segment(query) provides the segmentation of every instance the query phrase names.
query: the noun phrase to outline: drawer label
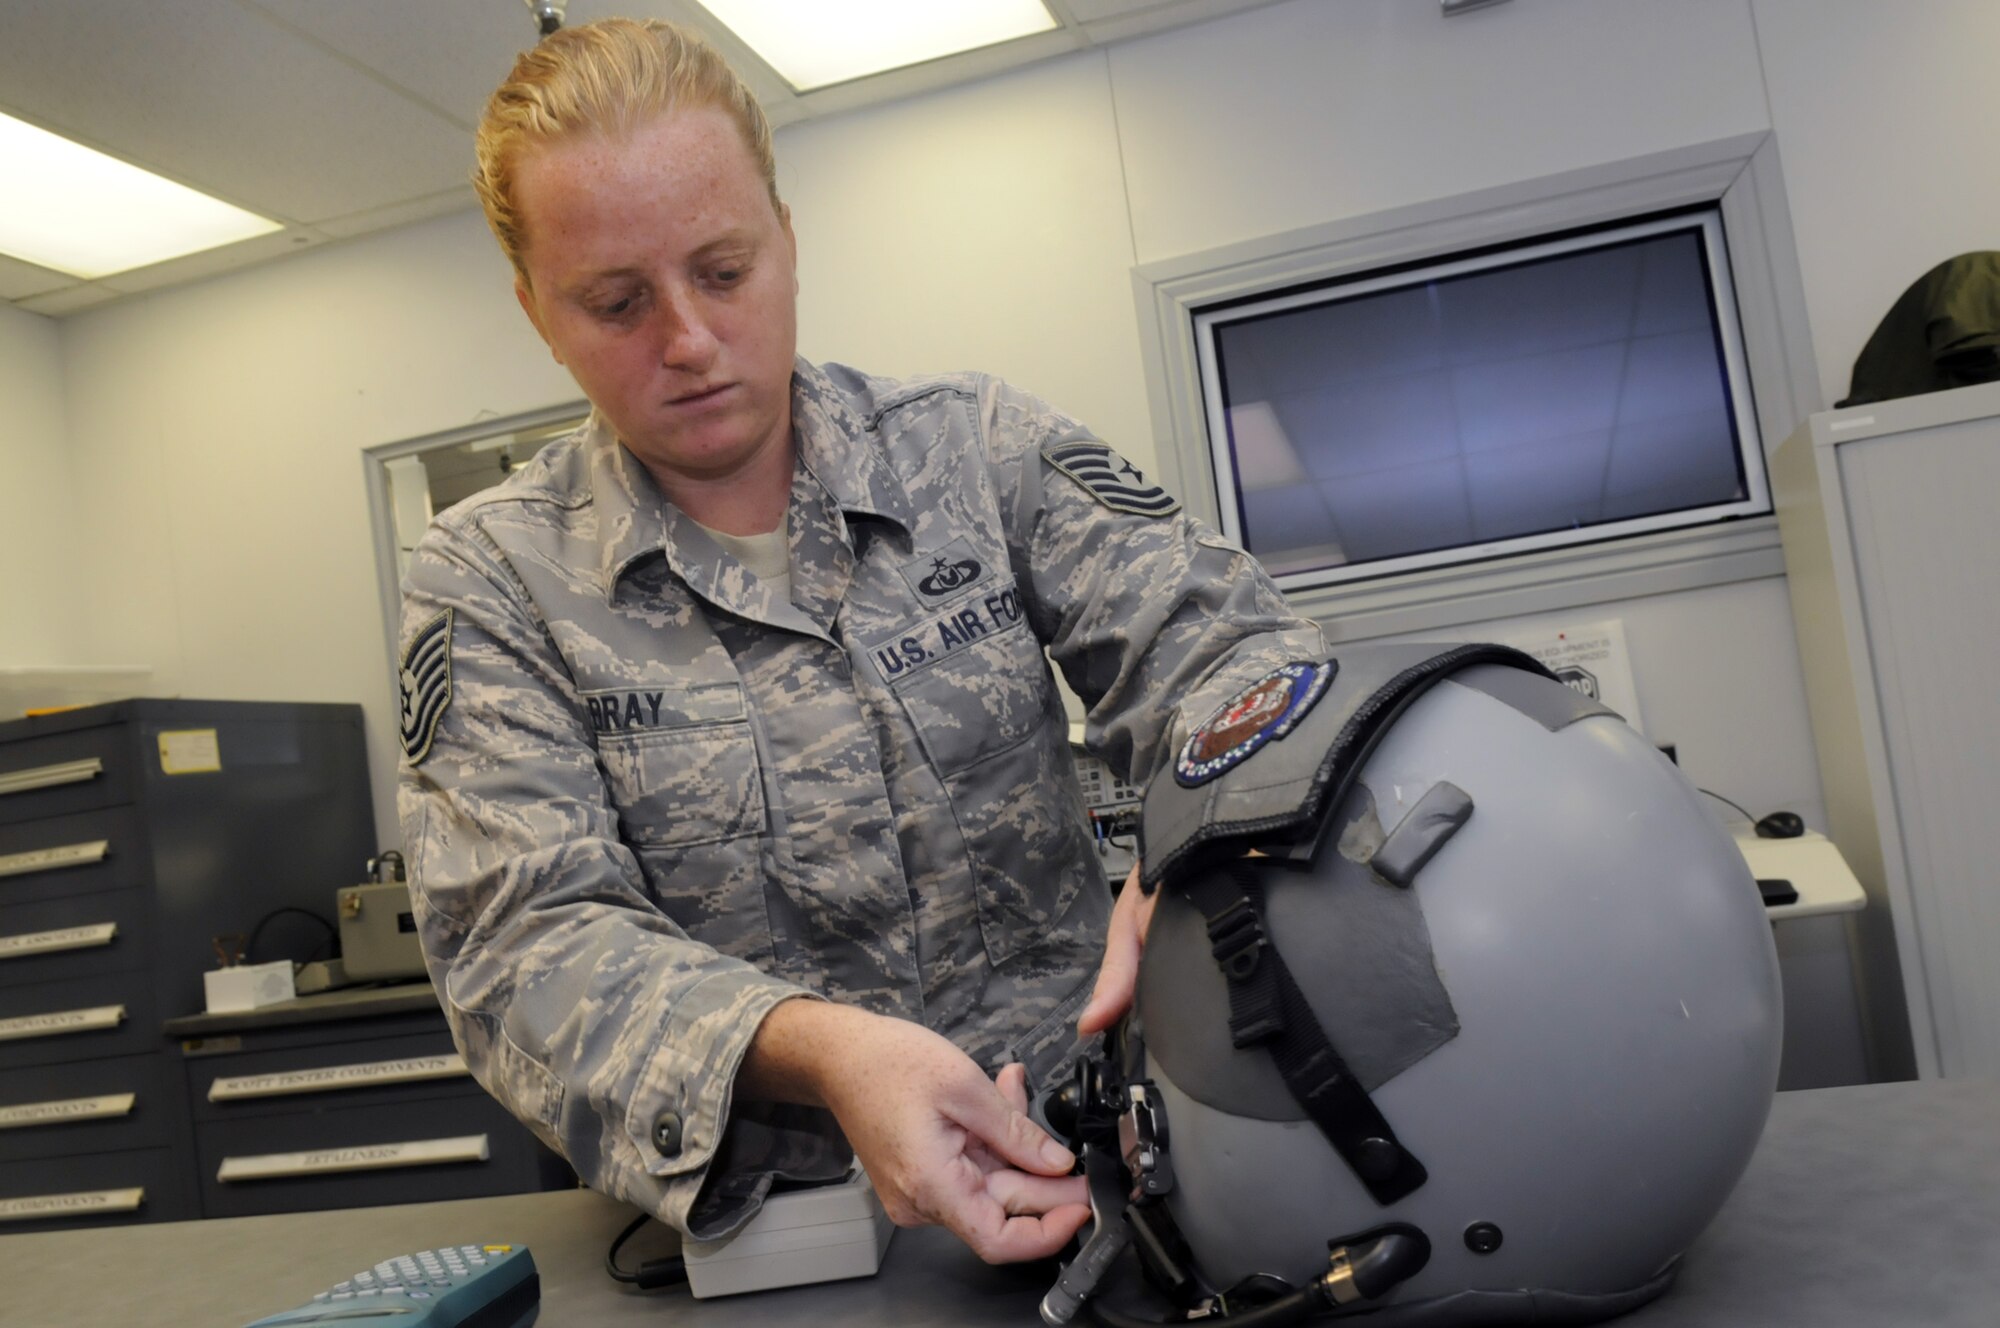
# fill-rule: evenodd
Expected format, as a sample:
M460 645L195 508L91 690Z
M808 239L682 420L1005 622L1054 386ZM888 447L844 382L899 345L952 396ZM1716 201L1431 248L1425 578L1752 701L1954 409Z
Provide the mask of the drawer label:
M0 878L101 862L107 856L109 843L105 840L34 850L0 856Z
M61 1100L0 1107L0 1129L20 1128L130 1115L136 1100L135 1093L122 1093L95 1097Z
M40 932L0 936L0 960L57 952L109 946L117 936L117 923L101 923Z
M132 1188L35 1196L0 1200L0 1221L24 1221L50 1217L122 1213L137 1210L143 1202L144 1187Z
M490 1157L487 1134L472 1136L340 1147L300 1152L225 1158L217 1171L217 1181L227 1182L394 1168L457 1162L484 1162Z
M86 758L49 766L26 769L0 774L0 796L33 791L88 781L99 776L104 768L100 758Z
M219 1078L211 1083L207 1096L211 1102L301 1094L364 1086L416 1082L470 1075L462 1055L446 1054L312 1068L250 1076Z
M0 1041L23 1039L116 1028L126 1018L126 1006L116 1005L0 1019Z

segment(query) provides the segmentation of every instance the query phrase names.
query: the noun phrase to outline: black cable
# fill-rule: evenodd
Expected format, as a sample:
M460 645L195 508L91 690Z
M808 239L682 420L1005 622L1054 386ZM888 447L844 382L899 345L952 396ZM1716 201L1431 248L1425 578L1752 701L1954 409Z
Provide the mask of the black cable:
M255 962L253 957L257 942L268 923L284 914L299 914L311 919L325 929L327 936L309 955L317 955L320 948L338 940L338 930L335 925L319 914L308 909L294 906L283 906L266 914L255 923L243 950L243 962L247 964Z
M628 1272L617 1265L616 1256L625 1243L652 1217L642 1212L612 1241L605 1258L605 1271L616 1281L637 1286L640 1290L653 1290L682 1283L686 1280L685 1261L677 1255L647 1261L634 1271Z
M1732 800L1711 790L1703 788L1697 790L1721 801L1735 809L1743 816L1745 820L1754 824L1757 818L1741 806Z

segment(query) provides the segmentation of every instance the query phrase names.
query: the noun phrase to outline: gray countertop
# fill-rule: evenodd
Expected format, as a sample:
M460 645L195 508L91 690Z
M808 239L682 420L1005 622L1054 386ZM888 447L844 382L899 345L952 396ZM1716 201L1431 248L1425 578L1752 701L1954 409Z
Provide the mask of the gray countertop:
M987 1268L947 1235L934 1229L899 1231L876 1278L697 1303L682 1290L638 1294L610 1281L601 1269L605 1248L633 1211L588 1191L572 1191L395 1207L0 1237L0 1323L12 1328L138 1323L228 1328L300 1303L320 1289L396 1253L448 1244L503 1241L531 1246L543 1282L542 1328L655 1323L865 1328L881 1325L1034 1325L1052 1265ZM1743 1325L1758 1328L1900 1328L1904 1325L1985 1328L2000 1322L2000 1085L1936 1082L1825 1089L1780 1095L1762 1142L1740 1187L1689 1256L1679 1282L1665 1297L1618 1322L1637 1328ZM659 1231L640 1235L621 1257L627 1267L657 1249Z
M435 990L427 980L387 985L356 986L297 998L252 1010L218 1014L202 1013L167 1019L162 1030L169 1037L194 1038L259 1029L268 1029L397 1013L437 1011L439 1007Z

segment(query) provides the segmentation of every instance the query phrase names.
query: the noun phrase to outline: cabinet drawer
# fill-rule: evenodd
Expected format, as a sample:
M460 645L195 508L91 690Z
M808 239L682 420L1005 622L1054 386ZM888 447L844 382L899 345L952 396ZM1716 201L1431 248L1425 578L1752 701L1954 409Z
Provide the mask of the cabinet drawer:
M0 1162L0 1235L70 1228L84 1228L192 1218L186 1159L166 1149L144 1149L96 1155Z
M109 1152L168 1145L175 1136L174 1122L185 1118L167 1058L157 1055L62 1063L19 1069L0 1074L0 1161Z
M51 817L132 801L136 784L133 772L129 729L118 725L35 736L0 745L0 824Z
M126 973L100 978L70 979L17 986L0 986L0 1072L17 1067L159 1051L163 1042L152 999L150 974Z
M149 968L151 953L148 938L150 912L147 899L141 892L114 892L0 907L0 987L115 974Z
M196 1120L233 1120L248 1116L327 1111L354 1105L391 1105L477 1091L446 1031L195 1059L186 1062L190 1093Z
M151 883L142 822L135 807L115 807L34 821L0 824L0 906L145 886Z
M219 1217L450 1199L530 1191L546 1187L545 1155L526 1130L496 1102L475 1087L456 1096L402 1104L357 1106L196 1124L196 1148L203 1217ZM408 1164L408 1158L443 1141L480 1140L484 1159ZM220 1177L228 1169L280 1168L303 1173L223 1181Z

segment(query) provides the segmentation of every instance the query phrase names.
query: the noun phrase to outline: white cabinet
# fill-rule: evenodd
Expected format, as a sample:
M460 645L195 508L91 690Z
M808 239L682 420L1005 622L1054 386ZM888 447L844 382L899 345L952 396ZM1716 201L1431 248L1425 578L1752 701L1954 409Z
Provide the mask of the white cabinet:
M2000 1079L2000 383L1813 415L1773 456L1772 475L1831 834L1871 897L1856 926L1864 1008L1874 1075Z

